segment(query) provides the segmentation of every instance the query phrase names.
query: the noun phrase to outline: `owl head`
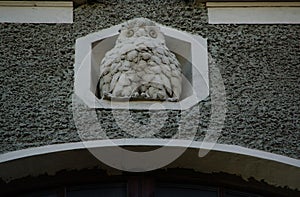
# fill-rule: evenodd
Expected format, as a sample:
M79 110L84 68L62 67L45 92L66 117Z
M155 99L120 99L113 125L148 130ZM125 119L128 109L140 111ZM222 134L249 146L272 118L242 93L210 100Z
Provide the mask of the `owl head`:
M148 41L153 42L164 44L165 42L164 36L159 27L152 21L146 18L135 18L124 23L121 28L120 33L117 40L117 43L131 42L134 41L139 40L139 39Z

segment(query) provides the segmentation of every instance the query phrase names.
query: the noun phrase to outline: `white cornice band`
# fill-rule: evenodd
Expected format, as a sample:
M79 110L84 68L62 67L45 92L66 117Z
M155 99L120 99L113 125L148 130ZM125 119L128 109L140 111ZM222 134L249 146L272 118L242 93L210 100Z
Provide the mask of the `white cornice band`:
M73 1L0 1L0 22L11 23L73 23Z
M208 10L208 19L210 24L300 24L300 2L207 2L206 6Z
M73 2L71 1L0 1L0 7L73 7Z

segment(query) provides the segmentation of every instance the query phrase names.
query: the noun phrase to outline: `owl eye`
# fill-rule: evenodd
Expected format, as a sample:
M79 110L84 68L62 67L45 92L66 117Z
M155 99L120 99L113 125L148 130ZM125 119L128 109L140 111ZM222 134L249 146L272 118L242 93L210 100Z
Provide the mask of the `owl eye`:
M157 34L155 30L150 30L149 35L153 38L157 38Z
M126 33L127 38L128 37L132 37L134 35L134 31L132 30L128 30Z

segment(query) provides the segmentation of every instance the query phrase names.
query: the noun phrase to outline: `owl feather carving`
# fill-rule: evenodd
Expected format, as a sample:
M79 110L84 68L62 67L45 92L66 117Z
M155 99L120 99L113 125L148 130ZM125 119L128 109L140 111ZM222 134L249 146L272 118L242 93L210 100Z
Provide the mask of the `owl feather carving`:
M145 18L138 18L128 21L122 25L121 29L114 48L107 52L100 65L100 72L98 88L99 88L100 97L104 99L120 98L144 100L178 101L182 90L181 84L182 80L182 75L181 66L175 55L167 48L163 34L153 21Z

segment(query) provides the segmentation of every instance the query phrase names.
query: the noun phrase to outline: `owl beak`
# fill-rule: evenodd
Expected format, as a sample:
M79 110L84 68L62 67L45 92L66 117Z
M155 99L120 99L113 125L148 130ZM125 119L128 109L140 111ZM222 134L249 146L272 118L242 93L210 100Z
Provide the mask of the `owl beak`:
M140 29L136 32L136 36L140 37L141 36L146 35L146 31L145 30L141 28L142 29Z

